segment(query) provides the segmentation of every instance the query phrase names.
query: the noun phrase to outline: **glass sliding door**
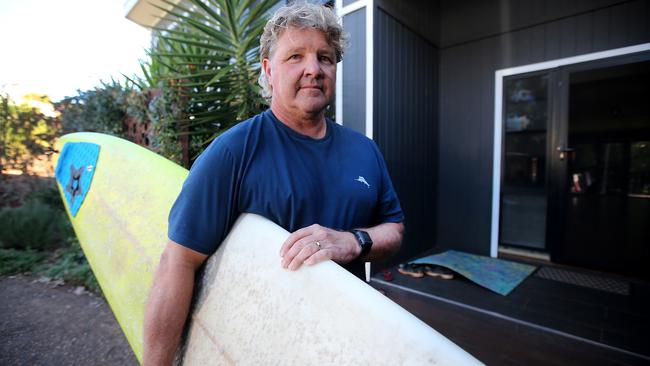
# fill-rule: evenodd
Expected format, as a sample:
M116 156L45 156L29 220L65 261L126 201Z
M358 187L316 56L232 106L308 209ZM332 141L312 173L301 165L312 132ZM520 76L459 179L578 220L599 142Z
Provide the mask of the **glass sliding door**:
M550 261L574 266L650 279L650 158L650 51L560 66L551 69L509 76L503 79L502 111L502 136L499 244L549 253Z
M650 53L634 55L565 67L560 78L567 97L559 117L559 124L567 126L558 136L557 151L567 150L566 159L558 158L550 185L553 190L560 192L558 210L551 208L550 214L562 220L555 226L551 226L550 232L558 231L557 239L552 242L551 259L555 262L647 279L650 278L650 151Z
M547 185L547 147L549 124L549 73L539 73L538 74L518 75L504 80L503 109L503 124L504 138L502 170L500 234L499 245L515 246L544 251L546 247Z

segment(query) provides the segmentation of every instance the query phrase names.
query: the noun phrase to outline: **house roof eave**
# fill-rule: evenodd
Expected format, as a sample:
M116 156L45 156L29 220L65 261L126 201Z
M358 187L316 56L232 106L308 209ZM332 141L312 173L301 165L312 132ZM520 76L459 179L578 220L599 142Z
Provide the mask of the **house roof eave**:
M146 28L150 29L157 26L162 21L166 14L163 10L157 8L154 4L166 9L170 9L173 7L167 3L160 0L126 0L124 4L124 9L126 14L126 18ZM170 0L172 3L177 4L183 0Z

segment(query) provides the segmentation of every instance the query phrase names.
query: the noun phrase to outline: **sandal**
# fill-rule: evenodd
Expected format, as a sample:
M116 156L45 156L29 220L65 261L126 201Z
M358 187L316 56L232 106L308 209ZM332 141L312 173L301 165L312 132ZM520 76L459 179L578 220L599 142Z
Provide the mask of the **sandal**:
M439 266L427 265L422 266L424 274L425 274L429 276L443 279L448 280L450 280L454 278L454 272L444 267Z
M424 273L423 271L419 266L407 263L403 263L398 265L397 269L399 273L416 278L420 278L424 277Z

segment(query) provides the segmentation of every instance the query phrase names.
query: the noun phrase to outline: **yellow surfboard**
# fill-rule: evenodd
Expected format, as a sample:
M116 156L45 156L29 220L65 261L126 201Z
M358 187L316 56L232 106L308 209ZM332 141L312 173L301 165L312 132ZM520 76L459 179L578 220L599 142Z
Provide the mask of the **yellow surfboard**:
M144 307L155 269L167 239L167 218L171 207L188 173L186 169L142 147L122 139L97 133L75 133L62 137L58 142L57 150L61 151L67 143L93 144L99 146L98 159L92 168L93 174L89 189L75 216L71 215L71 204L64 196L70 182L58 182L70 219L83 250L108 302L138 359L142 360L142 350ZM69 165L76 165L74 160L64 166L59 156L56 169L70 170ZM83 184L89 165L77 164L74 169L84 168L81 178Z
M208 259L198 285L187 333L177 357L182 365L371 365L473 365L481 363L411 314L330 260L292 272L280 267L279 248L290 233L265 218L251 214L242 214L216 253ZM77 133L65 136L59 142L60 155L57 167L57 181L69 215L84 252L113 311L138 359L142 359L144 307L155 269L167 239L167 216L187 174L187 170L139 146L118 138L94 133Z

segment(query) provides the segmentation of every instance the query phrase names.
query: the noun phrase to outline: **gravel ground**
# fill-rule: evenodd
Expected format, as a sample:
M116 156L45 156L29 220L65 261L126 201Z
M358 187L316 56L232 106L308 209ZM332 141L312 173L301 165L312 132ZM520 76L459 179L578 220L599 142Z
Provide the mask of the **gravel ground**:
M0 365L139 365L110 309L104 299L74 287L29 276L13 276L0 278Z

